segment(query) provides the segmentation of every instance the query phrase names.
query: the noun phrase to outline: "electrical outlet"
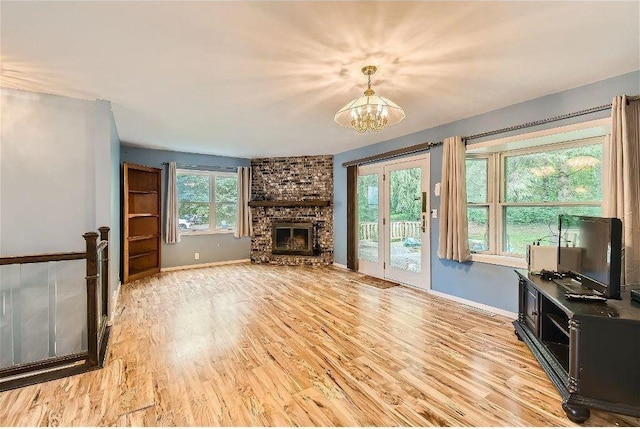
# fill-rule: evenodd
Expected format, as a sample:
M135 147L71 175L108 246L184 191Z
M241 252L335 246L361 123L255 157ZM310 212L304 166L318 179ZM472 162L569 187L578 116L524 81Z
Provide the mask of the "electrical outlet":
M200 256L199 253L195 253L194 255L194 259L197 260L199 260Z
M433 218L437 218L438 216L437 209L432 209L431 212L431 217Z

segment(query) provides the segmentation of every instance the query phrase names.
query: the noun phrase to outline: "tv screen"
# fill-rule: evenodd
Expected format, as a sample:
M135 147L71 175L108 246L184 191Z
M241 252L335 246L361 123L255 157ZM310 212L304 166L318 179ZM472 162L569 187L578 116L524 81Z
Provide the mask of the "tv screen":
M583 286L597 291L609 298L620 299L621 253L622 229L621 220L614 218L606 218L570 215L559 215L558 270L569 274L577 280L581 282Z

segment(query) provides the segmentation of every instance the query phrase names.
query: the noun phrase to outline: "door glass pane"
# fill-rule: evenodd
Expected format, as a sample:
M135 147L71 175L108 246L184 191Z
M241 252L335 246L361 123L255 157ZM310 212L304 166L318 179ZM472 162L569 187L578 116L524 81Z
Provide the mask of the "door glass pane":
M421 273L421 167L411 168L391 171L389 179L390 192L389 196L390 230L390 267L417 273Z
M378 229L379 211L378 200L379 196L378 181L378 174L370 174L368 175L360 175L358 178L358 209L359 239L358 254L360 259L373 262L378 262L379 254L379 233Z

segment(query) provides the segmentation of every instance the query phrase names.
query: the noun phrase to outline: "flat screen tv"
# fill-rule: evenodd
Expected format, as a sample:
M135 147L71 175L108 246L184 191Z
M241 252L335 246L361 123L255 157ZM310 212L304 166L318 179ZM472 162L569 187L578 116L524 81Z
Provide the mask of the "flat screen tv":
M621 256L622 238L622 224L620 219L569 215L559 215L558 271L566 274L580 282L582 286L598 292L607 298L620 299Z

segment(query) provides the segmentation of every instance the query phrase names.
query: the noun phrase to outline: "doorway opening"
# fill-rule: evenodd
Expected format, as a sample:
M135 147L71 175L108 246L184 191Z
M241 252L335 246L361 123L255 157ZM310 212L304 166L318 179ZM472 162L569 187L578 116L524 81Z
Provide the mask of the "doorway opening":
M358 243L358 261L359 271L365 274L402 283L424 289L430 289L430 233L429 202L429 154L358 167L357 195Z

